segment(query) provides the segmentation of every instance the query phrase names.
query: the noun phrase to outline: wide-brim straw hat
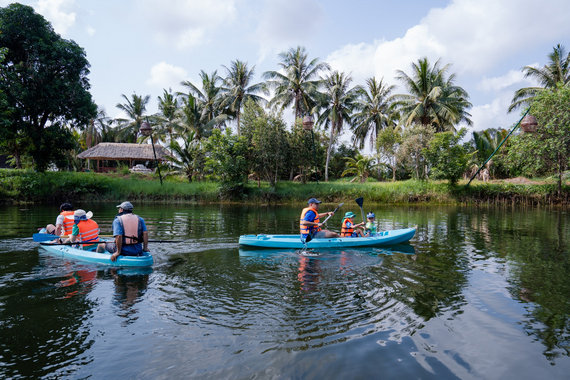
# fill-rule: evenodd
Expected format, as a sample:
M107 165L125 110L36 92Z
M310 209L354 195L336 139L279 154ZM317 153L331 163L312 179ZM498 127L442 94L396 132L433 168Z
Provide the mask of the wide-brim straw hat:
M87 212L81 209L79 209L74 212L74 215L70 215L65 217L68 219L73 220L77 217L80 218L84 216L85 216L86 219L88 219L92 218L93 214L91 211Z

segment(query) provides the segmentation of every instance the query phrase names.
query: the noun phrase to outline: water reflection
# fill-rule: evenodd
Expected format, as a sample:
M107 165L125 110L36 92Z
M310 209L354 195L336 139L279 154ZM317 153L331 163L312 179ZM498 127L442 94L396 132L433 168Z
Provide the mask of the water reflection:
M142 301L148 287L149 276L152 272L152 268L110 268L104 272L104 278L111 278L114 285L114 304L119 308L117 314L120 317L125 318L125 324L133 323L138 318L139 310L135 305Z

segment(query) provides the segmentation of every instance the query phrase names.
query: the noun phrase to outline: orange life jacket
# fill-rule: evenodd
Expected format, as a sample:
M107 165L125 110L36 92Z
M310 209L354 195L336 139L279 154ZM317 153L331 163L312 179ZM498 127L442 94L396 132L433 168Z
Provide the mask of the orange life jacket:
M314 220L312 221L315 223L320 223L318 211L314 208L310 207L305 207L302 211L300 218L300 233L303 234L309 234L312 232L317 232L321 231L321 228L317 226L310 226L302 224L303 221L305 216L308 211L312 211L314 212L316 216Z
M72 233L72 228L74 224L74 220L72 219L68 219L67 216L72 216L74 215L74 211L63 211L59 214L63 216L63 234L66 235L71 235Z
M118 217L120 222L123 227L123 244L133 245L132 244L142 243L142 238L139 234L139 217L135 214L130 213L126 213ZM130 237L136 237L139 239L133 239Z
M347 226L347 222L351 222L349 218L345 218L343 221L341 229L341 233L340 236L343 237L351 237L354 231L353 225L352 222L350 227Z
M98 240L99 230L98 224L94 221L90 219L85 220L81 220L77 225L79 230L79 237L80 241L94 241ZM84 244L84 248L88 247Z

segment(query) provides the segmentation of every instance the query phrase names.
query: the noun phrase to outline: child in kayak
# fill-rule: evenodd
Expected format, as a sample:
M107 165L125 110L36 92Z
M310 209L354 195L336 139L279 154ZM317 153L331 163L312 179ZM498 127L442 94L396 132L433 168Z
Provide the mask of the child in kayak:
M375 215L372 211L367 214L367 222L365 228L365 236L375 236L377 233L377 227L375 221Z
M363 237L364 235L363 230L357 227L362 227L365 223L354 224L353 219L355 215L353 212L349 211L350 212L346 212L342 222L341 232L340 237Z

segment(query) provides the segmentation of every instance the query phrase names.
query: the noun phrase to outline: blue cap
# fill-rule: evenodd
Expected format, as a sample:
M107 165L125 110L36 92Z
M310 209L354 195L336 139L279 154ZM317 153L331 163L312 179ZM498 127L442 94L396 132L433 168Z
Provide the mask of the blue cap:
M370 212L367 214L367 218L375 218L375 214L372 212Z
M307 203L309 204L313 203L318 204L323 203L315 198L310 198Z
M130 202L126 201L124 202L123 202L119 205L115 206L118 208L121 208L126 211L131 210L133 210L134 207L133 206Z

